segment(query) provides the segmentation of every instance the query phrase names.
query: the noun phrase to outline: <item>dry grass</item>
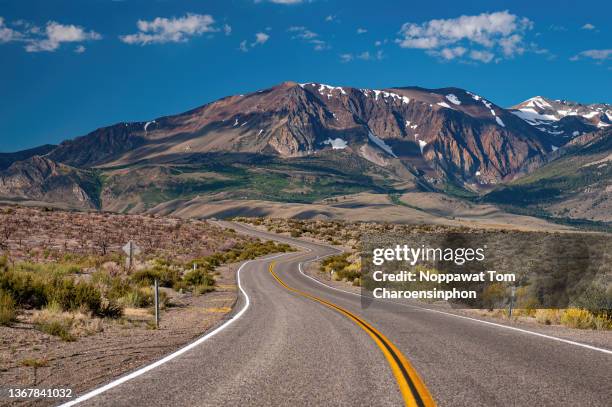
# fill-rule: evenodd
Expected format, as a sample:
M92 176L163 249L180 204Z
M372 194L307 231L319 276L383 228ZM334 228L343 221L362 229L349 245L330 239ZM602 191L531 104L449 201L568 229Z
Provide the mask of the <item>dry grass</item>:
M15 302L11 296L7 293L0 291L0 325L9 325L16 320L16 311Z
M535 312L535 318L538 323L548 325L557 325L560 323L561 313L558 309L536 309Z
M101 319L93 317L90 314L83 311L69 312L64 312L57 303L52 303L43 309L35 312L32 318L32 322L37 329L50 335L57 336L63 340L69 342L74 341L79 337L88 336L103 331L103 323Z

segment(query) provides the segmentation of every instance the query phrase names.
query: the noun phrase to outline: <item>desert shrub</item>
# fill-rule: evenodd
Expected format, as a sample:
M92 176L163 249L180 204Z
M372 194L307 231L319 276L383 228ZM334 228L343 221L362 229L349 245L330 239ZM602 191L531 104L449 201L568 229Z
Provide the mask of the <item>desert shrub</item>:
M39 330L48 334L59 337L64 341L74 341L80 336L87 336L99 332L103 330L102 320L95 318L92 314L79 311L75 311L67 312L62 310L62 305L57 302L51 302L42 310L35 312L33 318L34 326Z
M113 300L106 300L102 302L102 304L97 315L101 317L115 319L120 318L123 314L123 308L120 304Z
M72 326L72 318L69 316L62 313L60 304L56 302L51 302L49 306L35 314L33 318L34 326L40 331L51 335L60 337L63 341L70 342L76 340L75 336L70 333L70 330Z
M535 309L535 318L537 322L543 324L547 325L560 324L560 311L556 309Z
M496 308L502 308L504 305L504 300L506 296L506 292L505 288L502 284L498 283L494 283L489 285L483 290L482 295L482 301L483 305L491 311Z
M119 299L120 303L126 307L135 308L142 308L147 307L153 304L153 299L152 295L148 295L146 291L140 288L134 288Z
M39 277L35 277L29 273L21 272L10 269L0 273L0 290L10 294L17 304L19 306L33 308L39 308L47 304L47 299L44 281Z
M125 295L119 299L119 303L125 307L136 308L146 308L154 305L154 290L150 287L134 287ZM164 307L168 302L168 298L166 293L162 291L159 292L160 307Z
M572 328L586 329L594 327L594 320L593 316L589 311L575 308L566 309L561 315L560 320L562 324Z
M320 271L328 273L334 272L333 278L338 281L345 280L353 282L361 277L361 265L360 261L356 261L354 264L349 261L350 252L328 257L321 262Z
M99 314L102 302L102 295L98 288L89 282L80 281L75 284L74 279L70 278L61 278L50 281L46 287L48 302L57 302L65 311L72 310L77 310L83 307L95 314Z
M214 291L216 289L212 286L207 284L201 284L194 287L193 293L197 295L201 295L206 293Z
M179 271L170 267L157 265L152 268L137 271L130 276L131 280L136 283L143 286L150 286L154 284L154 280L157 279L161 287L172 287L181 279L181 275Z
M187 272L183 278L184 282L189 286L194 287L204 285L213 286L215 282L213 277L207 272L201 269L192 270Z
M0 325L10 325L16 318L16 312L15 301L9 293L0 290Z

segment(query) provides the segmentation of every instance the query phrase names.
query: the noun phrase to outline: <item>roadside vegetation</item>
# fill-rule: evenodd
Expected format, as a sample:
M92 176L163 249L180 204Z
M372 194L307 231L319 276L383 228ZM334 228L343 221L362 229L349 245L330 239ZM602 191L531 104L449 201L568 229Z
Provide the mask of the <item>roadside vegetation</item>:
M154 302L153 284L156 279L160 286L160 304L162 309L173 306L172 298L178 295L199 296L215 290L218 267L273 253L291 251L291 246L246 237L202 222L143 217L74 213L13 207L0 209L0 227L3 238L0 248L0 326L26 325L67 342L103 331L106 323L126 323L131 310L143 309L151 315ZM131 268L127 267L126 256L120 248L132 236L143 252L135 257ZM138 229L128 230L135 224L139 224L150 233L148 242ZM199 245L195 245L186 238L190 235ZM64 228L59 227L61 220L65 221ZM165 232L169 237L162 239Z

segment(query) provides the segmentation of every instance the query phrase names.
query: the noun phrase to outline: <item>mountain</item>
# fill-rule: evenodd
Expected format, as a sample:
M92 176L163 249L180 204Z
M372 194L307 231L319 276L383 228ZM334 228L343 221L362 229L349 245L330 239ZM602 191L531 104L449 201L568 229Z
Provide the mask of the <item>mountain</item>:
M99 129L85 136L64 142L48 155L51 159L81 168L129 165L143 161L166 162L190 155L222 152L260 154L289 158L309 156L323 150L338 150L345 149L382 167L388 166L391 161L398 160L436 184L452 178L461 183L494 184L510 177L529 158L546 154L552 150L552 138L484 98L457 88L431 90L420 88L392 88L381 90L360 89L311 83L301 84L287 82L278 86L246 95L231 96L179 115L159 118L148 122L122 123Z
M41 146L13 153L0 153L0 171L6 169L15 162L25 160L33 156L38 155L44 155L48 153L58 146L52 145L44 145Z
M0 173L0 197L16 201L32 201L56 203L73 208L84 209L99 209L100 204L98 199L100 186L96 175L90 171L77 169L51 160L47 158L35 155L24 160L13 163L10 167Z
M582 135L575 138L565 146L559 149L549 161L525 176L491 192L483 198L487 202L508 205L531 210L532 212L558 218L585 219L595 221L612 222L612 203L610 198L612 194L612 127L595 132Z
M416 87L373 89L331 86L326 84L285 82L277 86L248 94L229 96L183 113L143 122L122 122L67 141L36 156L18 152L25 158L0 171L0 197L49 201L70 202L72 206L126 212L141 212L169 202L236 200L257 200L300 203L311 203L328 198L364 192L393 195L414 191L444 192L464 196L502 191L498 186L510 184L561 156L561 147L574 136L565 138L549 130L562 125L583 126L581 131L605 131L609 120L608 105L562 109L564 103L535 98L508 110L496 105L482 96L457 88L428 89Z
M552 100L540 96L536 96L510 108L510 112L521 118L531 125L557 139L555 148L564 144L573 138L583 134L605 128L612 125L612 105L606 104L584 104L563 100Z

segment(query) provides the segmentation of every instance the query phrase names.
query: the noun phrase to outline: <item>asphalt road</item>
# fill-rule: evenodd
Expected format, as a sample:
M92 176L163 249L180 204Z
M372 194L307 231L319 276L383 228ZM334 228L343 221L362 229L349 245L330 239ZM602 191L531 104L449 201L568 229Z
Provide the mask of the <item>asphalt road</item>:
M594 350L473 321L388 302L375 302L364 308L358 296L325 287L299 273L298 263L333 253L332 248L299 241L308 251L249 262L240 271L241 286L248 296L249 307L228 326L177 357L84 401L79 405L130 406L235 406L402 405L413 399L427 405L427 391L442 406L612 406L612 355ZM417 384L407 391L397 367L409 369L406 380L423 381L426 391ZM236 308L237 312L243 309L247 301L243 294ZM408 362L394 364L392 359L403 356ZM398 354L384 350L387 340ZM249 231L265 238L270 237L266 233Z

